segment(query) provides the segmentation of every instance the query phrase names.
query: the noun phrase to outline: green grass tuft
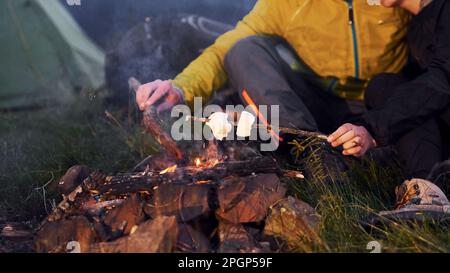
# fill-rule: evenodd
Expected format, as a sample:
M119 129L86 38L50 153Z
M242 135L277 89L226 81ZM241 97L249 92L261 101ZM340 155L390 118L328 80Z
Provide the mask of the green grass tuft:
M58 197L55 193L55 187L59 178L73 165L81 164L86 165L94 169L101 169L112 173L128 170L148 154L152 153L155 149L152 145L152 140L147 137L136 124L129 126L122 124L117 124L105 115L105 108L101 102L84 98L80 98L77 103L29 112L2 113L0 121L0 151L1 155L0 168L0 215L16 220L39 218L52 208L52 204L58 201ZM111 111L118 120L125 120L125 114L118 111Z
M374 160L366 159L362 162L354 162L348 171L342 173L336 177L332 177L333 183L324 183L323 172L323 164L315 152L304 159L310 163L308 167L317 170L317 177L314 172L305 180L285 180L290 193L313 206L321 216L320 233L321 243L316 245L307 245L299 239L298 246L294 246L290 251L299 252L304 252L310 249L321 252L371 252L367 248L367 244L372 241L376 241L382 245L382 252L450 252L450 234L447 226L442 226L436 223L428 222L422 224L402 223L381 229L374 229L370 232L362 228L361 221L367 218L370 214L391 209L395 200L394 190L403 180L398 167L380 167Z

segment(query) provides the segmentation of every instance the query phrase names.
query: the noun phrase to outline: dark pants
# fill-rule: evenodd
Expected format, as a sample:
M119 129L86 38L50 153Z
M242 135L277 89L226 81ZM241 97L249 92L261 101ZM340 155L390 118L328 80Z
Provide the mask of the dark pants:
M280 126L296 128L313 131L320 131L327 134L335 131L339 126L360 116L365 111L364 102L346 100L339 98L315 85L300 73L294 72L285 56L281 56L277 48L283 46L290 49L284 42L276 38L261 36L253 36L240 41L230 50L225 59L225 67L229 80L229 84L232 89L239 92L238 104L243 102L241 91L246 89L257 105L280 105ZM450 139L450 136L442 138L442 134L450 132L439 127L446 123L435 120L431 120L425 124L402 137L395 145L397 153L405 174L409 178L426 178L433 166L444 159L443 151L449 151L443 139ZM384 74L373 78L366 92L366 104L368 108L372 108L383 105L390 96L394 87L406 81L400 75ZM450 119L443 119L450 125Z
M404 172L407 178L426 178L429 174L434 165L444 160L448 155L446 152L450 150L448 140L450 140L449 131L447 126L450 125L449 112L438 118L430 120L421 126L403 136L395 143L395 147L401 164L402 164ZM382 74L373 78L369 84L365 94L366 105L369 110L373 108L381 107L395 92L395 87L407 81L403 76L396 74Z
M363 102L345 100L323 90L306 79L301 74L293 70L285 56L280 55L279 47L285 47L293 54L289 46L277 38L262 36L253 36L239 41L229 52L225 59L225 67L231 88L240 93L242 103L242 90L247 90L250 96L257 105L280 105L280 126L302 129L312 131L320 131L324 133L331 133L344 123L350 121L364 112L365 108Z

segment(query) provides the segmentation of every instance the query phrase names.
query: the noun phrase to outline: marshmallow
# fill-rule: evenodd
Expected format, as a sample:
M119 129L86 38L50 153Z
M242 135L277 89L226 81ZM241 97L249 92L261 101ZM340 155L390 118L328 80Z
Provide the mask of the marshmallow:
M211 129L215 138L219 140L222 140L227 137L227 135L231 132L232 128L232 124L228 121L228 116L226 113L220 112L216 112L211 115L206 123Z
M246 111L243 111L240 116L240 119L238 123L236 135L240 137L250 137L253 126L254 122L255 124L256 119L252 114Z

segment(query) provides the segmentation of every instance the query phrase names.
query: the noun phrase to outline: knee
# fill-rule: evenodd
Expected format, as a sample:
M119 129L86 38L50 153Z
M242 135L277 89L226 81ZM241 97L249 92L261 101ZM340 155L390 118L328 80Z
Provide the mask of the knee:
M256 54L251 53L255 53L255 49L260 48L263 43L269 38L262 36L254 35L256 36L250 36L242 39L237 42L228 52L225 57L224 62L225 69L227 73L233 72L233 68L242 66L247 60Z

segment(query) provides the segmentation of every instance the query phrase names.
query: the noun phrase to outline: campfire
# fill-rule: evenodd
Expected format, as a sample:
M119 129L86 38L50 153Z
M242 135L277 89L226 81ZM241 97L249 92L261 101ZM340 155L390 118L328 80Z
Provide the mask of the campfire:
M286 196L286 188L279 179L286 176L301 180L302 174L296 171L283 171L272 157L263 155L243 142L214 140L203 144L201 148L181 149L162 128L154 112L150 108L144 115L143 126L165 150L148 158L140 170L111 176L97 170L73 182L71 192L65 195L63 200L41 224L35 242L37 252L71 252L75 244L80 252L108 253L127 252L248 252L252 253L280 251L293 240L305 240L309 242L318 242L317 228L319 217L311 207L295 198ZM69 180L63 177L61 184Z

